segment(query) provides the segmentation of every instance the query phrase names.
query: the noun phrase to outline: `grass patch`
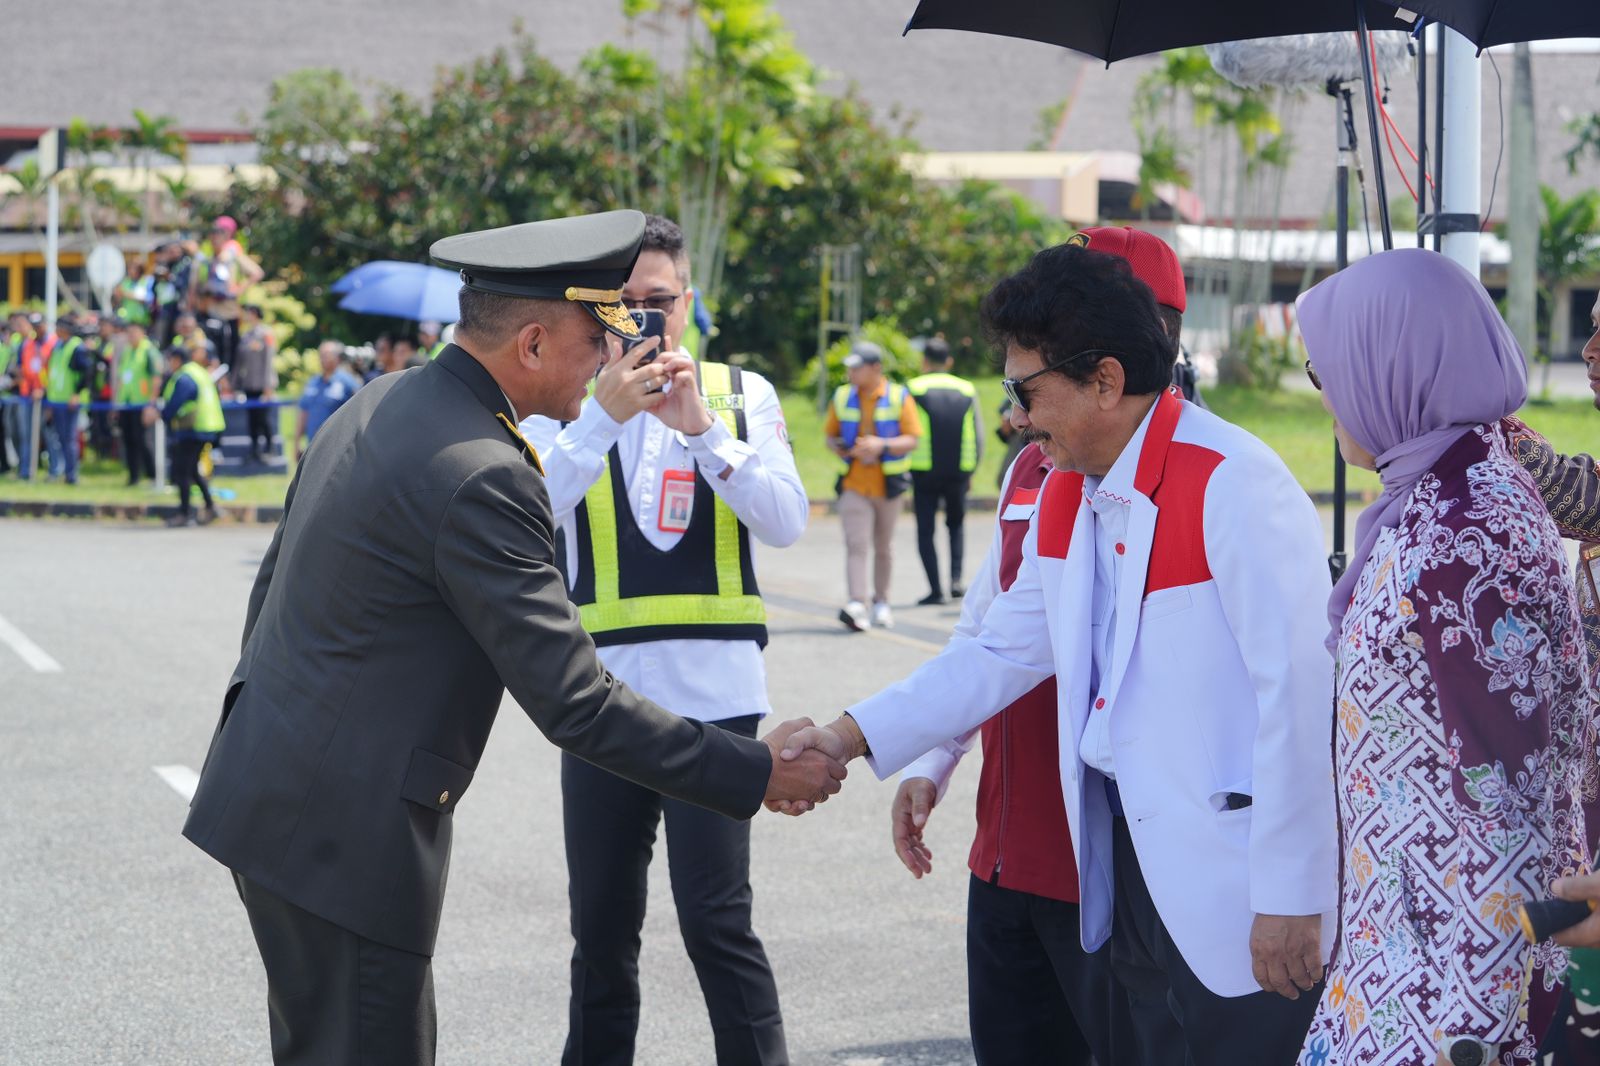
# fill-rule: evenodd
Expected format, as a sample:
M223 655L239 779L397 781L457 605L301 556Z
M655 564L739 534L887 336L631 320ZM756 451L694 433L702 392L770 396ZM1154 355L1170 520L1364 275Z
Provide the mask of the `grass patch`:
M1213 412L1259 436L1282 457L1295 477L1310 492L1330 492L1333 487L1333 440L1330 420L1313 392L1268 393L1221 387L1205 392ZM120 504L176 502L176 491L169 486L164 495L155 494L147 483L133 488L125 487L125 470L119 463L91 458L82 465L79 485L7 479L0 483L0 497L12 500ZM824 416L817 411L813 393L784 393L782 401L799 472L812 500L831 499L840 464L825 447L822 431ZM1565 399L1527 405L1520 416L1564 453L1594 451L1600 416L1588 399ZM993 496L1005 450L993 433L1002 396L999 377L976 378L983 418L983 456L973 482L975 496ZM281 505L290 477L286 475L214 478L213 487L233 494L229 503ZM1369 472L1351 468L1348 483L1353 496L1380 490L1379 478ZM287 407L281 414L286 438L293 432L295 411Z

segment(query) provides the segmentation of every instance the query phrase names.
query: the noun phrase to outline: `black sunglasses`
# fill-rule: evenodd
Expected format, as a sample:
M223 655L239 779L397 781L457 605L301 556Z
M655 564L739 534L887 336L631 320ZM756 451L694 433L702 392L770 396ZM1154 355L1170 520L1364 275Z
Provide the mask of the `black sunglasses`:
M621 303L630 310L648 309L660 311L666 314L671 314L677 302L683 294L656 294L640 299L621 299Z
M1120 353L1099 349L1087 349L1045 366L1040 370L1018 379L1006 378L1001 383L1003 393L1013 406L1024 413L1028 413L1029 407L1023 387L1027 383L1053 370L1057 370L1083 357L1094 355L1105 357L1120 355Z
M1311 383L1318 392L1322 391L1322 384L1309 359L1306 359L1304 366L1306 373Z

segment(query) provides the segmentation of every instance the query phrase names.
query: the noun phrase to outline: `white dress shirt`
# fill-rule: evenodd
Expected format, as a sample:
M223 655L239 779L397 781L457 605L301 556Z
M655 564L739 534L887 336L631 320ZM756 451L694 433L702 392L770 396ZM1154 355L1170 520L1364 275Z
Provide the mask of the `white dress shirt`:
M572 514L604 471L611 446L619 448L627 497L641 532L657 549L670 550L684 535L659 528L660 497L665 470L700 471L718 498L727 504L755 538L775 548L791 545L805 529L810 507L795 465L777 392L760 374L742 371L748 442L740 441L718 416L706 433L691 437L670 429L651 414L642 414L625 423L616 423L592 397L585 402L578 419L565 427L543 416L529 417L519 427L542 456L554 517L565 539L569 589L576 582L580 563ZM670 639L598 648L600 658L615 677L676 714L708 722L771 711L761 650L753 640Z
M1133 481L1149 415L1103 478L1084 477L1084 493L1094 517L1095 567L1091 612L1093 641L1090 690L1097 695L1115 644L1117 591L1120 583ZM1116 776L1108 713L1096 708L1090 712L1078 751L1082 761L1113 780Z

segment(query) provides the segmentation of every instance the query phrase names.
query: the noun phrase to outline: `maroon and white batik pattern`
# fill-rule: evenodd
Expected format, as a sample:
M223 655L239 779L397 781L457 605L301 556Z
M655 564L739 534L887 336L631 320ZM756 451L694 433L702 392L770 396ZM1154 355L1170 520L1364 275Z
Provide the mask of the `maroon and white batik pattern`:
M1399 526L1383 531L1359 579L1338 645L1335 758L1342 863L1339 928L1326 988L1301 1057L1301 1066L1432 1066L1441 1034L1467 1034L1502 1043L1502 1064L1529 1064L1566 961L1560 948L1526 945L1517 921L1520 904L1545 897L1554 878L1589 865L1583 803L1594 787L1594 725L1579 621L1558 535L1529 476L1510 457L1499 425L1466 433L1417 484Z

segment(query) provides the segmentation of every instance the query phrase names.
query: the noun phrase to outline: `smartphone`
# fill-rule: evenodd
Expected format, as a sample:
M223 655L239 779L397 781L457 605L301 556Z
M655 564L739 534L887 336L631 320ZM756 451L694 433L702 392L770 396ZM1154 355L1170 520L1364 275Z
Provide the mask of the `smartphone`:
M624 341L624 351L629 351L653 337L657 338L661 343L637 362L636 366L646 365L662 353L661 344L665 344L666 313L659 310L646 308L631 311L631 315L640 330L640 337Z

